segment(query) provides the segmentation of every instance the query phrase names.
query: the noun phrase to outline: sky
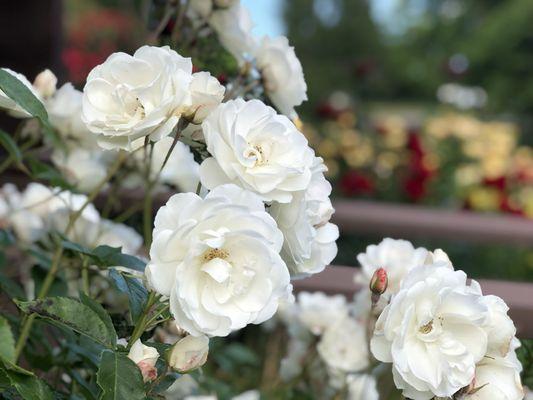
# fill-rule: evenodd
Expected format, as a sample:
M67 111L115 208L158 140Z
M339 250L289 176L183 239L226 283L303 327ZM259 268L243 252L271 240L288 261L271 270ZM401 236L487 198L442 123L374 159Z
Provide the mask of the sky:
M241 0L242 4L251 12L255 25L254 33L259 36L268 35L273 36L286 34L282 16L282 9L284 2L289 0ZM391 27L395 20L395 8L398 0L370 0L370 8L372 16L376 21L384 26ZM419 2L424 0L418 0Z

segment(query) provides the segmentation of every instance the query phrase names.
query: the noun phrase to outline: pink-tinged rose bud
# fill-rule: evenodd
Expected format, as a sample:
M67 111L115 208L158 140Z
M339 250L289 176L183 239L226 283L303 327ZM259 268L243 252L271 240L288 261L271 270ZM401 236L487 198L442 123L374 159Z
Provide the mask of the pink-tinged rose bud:
M138 339L131 347L128 356L140 369L144 380L146 382L154 380L157 376L157 371L155 365L159 356L157 349L145 345Z
M142 361L138 363L137 364L137 365L141 371L141 373L143 377L144 382L150 382L156 379L157 377L157 370L155 366L151 365L151 363L147 361Z
M206 362L209 348L209 341L208 337L202 335L197 337L189 335L179 340L173 347L168 357L168 363L173 369L181 373L191 371L202 366Z
M378 268L374 273L370 281L369 287L372 293L379 296L385 292L387 288L388 284L388 279L386 270L383 268Z

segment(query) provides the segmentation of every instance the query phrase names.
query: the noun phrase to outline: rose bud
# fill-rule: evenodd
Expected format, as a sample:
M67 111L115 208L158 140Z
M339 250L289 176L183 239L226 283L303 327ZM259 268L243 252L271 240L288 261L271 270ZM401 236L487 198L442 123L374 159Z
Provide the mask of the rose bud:
M372 293L377 295L381 295L386 291L388 284L388 279L386 270L383 268L378 268L374 273L370 281L369 287Z
M128 359L129 357L138 366L141 371L144 381L147 382L154 380L157 376L157 371L155 365L159 356L158 352L155 348L151 347L145 345L138 339L132 346L128 355Z
M378 268L374 273L370 281L369 287L372 294L371 298L372 300L372 306L375 306L379 300L380 296L386 291L388 284L388 278L386 270L383 268Z
M173 369L181 373L188 372L200 367L206 362L209 348L209 340L207 336L195 336L189 335L179 340L172 348L168 357L168 363Z
M47 98L52 97L56 90L57 81L57 77L49 69L45 69L45 70L39 73L34 80L33 85L37 91L43 98Z

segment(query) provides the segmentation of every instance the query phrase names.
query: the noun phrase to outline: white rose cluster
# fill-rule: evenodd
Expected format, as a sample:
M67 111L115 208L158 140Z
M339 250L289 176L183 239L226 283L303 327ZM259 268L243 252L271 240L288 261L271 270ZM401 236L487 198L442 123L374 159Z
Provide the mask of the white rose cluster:
M515 326L507 314L508 308L500 297L483 295L479 284L475 281L468 282L464 271L455 270L446 254L440 250L433 253L414 248L407 242L388 239L377 246L371 246L359 259L363 266L370 270L381 262L393 278L390 302L385 306L376 323L371 345L372 354L379 361L392 364L393 377L396 387L402 390L405 397L415 400L428 400L434 398L495 399L518 400L524 398L519 376L520 364L516 359L515 350L517 346ZM425 252L425 260L421 261Z
M67 234L66 230L69 223L70 216L80 210L87 200L87 196L56 188L50 188L39 183L30 183L21 193L13 184L5 184L0 190L0 225L12 228L18 239L26 243L31 243L41 240L47 240L47 233L57 231L66 235L71 240L89 248L93 248L103 244L115 247L122 247L122 252L130 254L137 254L142 244L142 238L134 229L126 225L102 218L91 202L83 209L81 214Z
M237 60L242 65L248 62L249 66L254 65L261 76L265 92L274 106L282 113L292 118L297 116L294 108L307 100L307 85L305 81L302 66L295 53L294 48L290 46L287 38L283 36L256 38L251 34L254 24L248 11L239 0L218 1L214 0L191 0L189 15L196 24L207 23L217 35L221 43Z
M281 308L278 314L278 319L287 329L289 336L286 356L281 360L280 373L281 378L286 381L291 381L302 373L303 369L313 358L313 353L318 356L319 363L311 365L316 379L321 381L325 391L331 394L339 392L350 392L349 399L364 400L371 394L376 393L374 377L368 375L364 372L370 365L366 321L360 318L353 311L359 306L355 303L349 303L343 295L337 295L329 296L321 292L302 292L297 295L297 301Z

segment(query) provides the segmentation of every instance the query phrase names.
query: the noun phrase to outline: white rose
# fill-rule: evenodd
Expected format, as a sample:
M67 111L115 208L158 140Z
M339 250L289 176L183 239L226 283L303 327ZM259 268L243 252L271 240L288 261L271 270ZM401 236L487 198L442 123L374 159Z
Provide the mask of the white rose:
M205 336L194 336L188 335L178 341L171 349L168 362L171 367L181 373L184 373L198 368L205 364L208 355L209 347L209 339Z
M361 266L362 274L356 276L357 282L367 286L369 283L375 271L379 268L383 268L387 271L388 283L387 289L383 296L388 298L399 291L401 282L408 272L414 268L425 264L428 256L428 251L423 248L416 248L408 241L385 238L377 245L368 245L365 253L361 253L357 255L357 259Z
M185 110L184 115L191 119L194 124L200 124L207 116L207 115L221 103L224 97L225 87L221 85L217 78L213 77L207 72L197 72L192 75L192 81L189 88L191 105Z
M257 61L257 66L262 75L266 92L272 102L280 112L292 118L296 117L296 113L294 107L300 105L303 101L307 100L307 88L301 64L295 53L294 48L290 46L287 38L283 36L272 38L265 36L256 50L255 54Z
M124 224L118 223L108 220L101 220L97 241L91 247L96 247L100 245L105 245L113 247L120 247L122 253L133 255L138 253L143 243L143 237L132 228Z
M432 265L423 265L412 270L403 280L400 291L395 295L378 318L371 342L371 349L374 356L380 361L392 364L394 381L397 387L403 390L404 396L416 400L427 400L435 397L449 397L470 383L474 376L475 364L483 358L487 349L487 334L484 328L490 311L483 301L478 285L466 286L466 273L459 271L453 271L445 262Z
M5 109L9 112L8 113L14 117L21 118L30 118L31 114L21 107L20 105L10 98L0 89L0 108ZM24 75L7 68L1 68L6 72L16 78L28 88L37 99L42 100L40 95Z
M42 98L48 98L54 95L55 91L56 93L57 78L53 72L48 69L46 69L39 73L36 77L33 83L33 86L38 93L39 93Z
M91 247L97 240L99 235L100 221L100 215L93 204L89 203L82 211L80 216L76 220L72 227L68 233L66 231L69 225L70 217L80 210L87 201L87 196L66 191L60 191L49 204L49 213L45 218L47 226L50 230L55 230L66 235L68 239L83 246Z
M297 295L298 303L298 315L300 320L313 334L318 335L322 334L326 328L336 321L348 316L348 307L346 302L346 298L342 295L338 295L328 296L321 292L310 293L306 292L302 292Z
M174 141L173 137L166 137L155 143L152 152L151 174L154 179L161 169L159 180L163 183L175 186L182 192L195 192L197 188L200 178L199 170L200 168L188 146L181 142L177 142L163 169L161 170L165 159ZM144 155L142 151L137 151L135 155L139 163L144 162Z
M476 365L476 369L473 393L464 395L459 399L466 400L522 400L524 397L524 390L522 386L520 376L521 366L516 356L515 350L513 348L506 357L485 357ZM481 389L476 391L477 387Z
M88 149L81 147L75 147L67 151L56 148L52 155L52 160L54 164L62 173L68 182L76 187L79 191L87 193L90 192L97 187L107 174L107 168L108 164L106 156L100 149Z
M192 193L175 194L157 213L150 252L151 259L146 269L147 278L151 287L165 296L170 296L170 309L178 325L193 335L224 336L251 323L261 323L272 317L277 308L279 300L286 297L291 288L288 271L279 254L283 238L274 221L264 210L264 206L259 197L234 185L223 185L213 190L203 199Z
M188 90L192 77L192 64L190 58L183 58L167 46L162 47L144 46L137 50L133 56L123 53L114 53L102 64L94 68L89 74L84 89L82 105L82 118L90 131L98 135L98 142L104 149L114 149L119 148L131 150L133 140L147 137L154 142L170 134L178 121L188 98Z
M51 189L39 183L31 182L21 194L13 190L15 187L11 187L7 198L9 202L11 210L9 220L13 228L16 235L21 241L29 243L34 242L42 238L48 230L48 225L45 219L49 216L53 208L57 206L59 189Z
M59 133L63 137L68 140L74 139L79 142L85 147L90 148L97 148L96 143L96 135L89 131L87 127L81 118L82 102L83 93L75 88L71 83L65 83L56 93L44 103L49 116L50 123Z
M210 189L225 183L234 183L244 188L258 193L264 201L291 202L294 192L305 190L311 179L311 168L313 161L313 151L308 147L307 140L285 116L276 114L275 110L258 100L245 101L241 98L222 104L205 119L202 126L208 150L212 157L205 160L201 165L200 173L202 184Z
M269 209L270 214L274 217L285 238L282 255L294 278L302 278L322 271L335 257L337 253L336 241L340 235L337 226L328 222L334 210L329 197L331 190L331 186L322 173L326 169L321 158L315 157L312 168L312 177L307 190L294 194L291 203L273 203Z
M487 350L489 354L504 357L509 351L513 339L516 334L516 328L513 322L507 313L509 308L501 298L491 295L483 297L482 301L487 307L489 311L488 321L485 327L488 337L488 348Z
M144 381L146 382L154 380L157 374L155 366L159 356L157 349L145 345L138 339L131 347L128 356L140 369L143 376Z
M344 372L358 372L368 367L369 363L369 359L366 330L366 326L351 318L347 317L334 322L326 329L317 347L317 351L322 359L326 364L330 368Z
M372 375L364 374L362 375L349 375L347 379L348 393L346 400L379 400L379 394L377 390L377 383L375 378Z
M288 382L301 374L305 357L309 350L309 343L298 338L291 337L287 347L287 353L281 361L280 366L279 375L284 382Z
M254 25L252 21L251 16L247 9L241 5L239 1L234 1L226 8L215 9L210 15L208 19L209 24L217 34L220 42L236 59L240 63L244 62L247 55L252 53L256 44L251 32Z

